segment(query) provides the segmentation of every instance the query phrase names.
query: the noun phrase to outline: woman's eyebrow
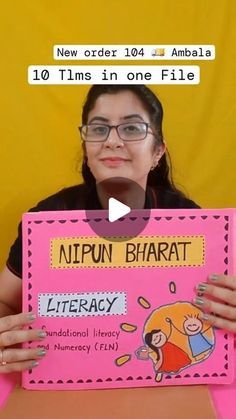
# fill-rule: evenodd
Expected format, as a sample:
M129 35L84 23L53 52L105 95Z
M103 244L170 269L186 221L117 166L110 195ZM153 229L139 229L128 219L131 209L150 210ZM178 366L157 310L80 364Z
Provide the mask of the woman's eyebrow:
M143 121L144 121L144 120L141 115L137 114L130 114L132 115L128 115L121 118L125 120L133 118L137 118Z
M144 120L141 115L137 114L129 114L131 115L127 115L123 117L120 118L123 120L134 119L134 118L138 119L137 118L141 120L141 121L145 121ZM95 116L89 121L89 125L90 124L94 121L109 122L109 119L101 116Z
M96 116L92 118L89 122L89 124L93 122L94 121L98 121L107 122L110 120L104 117L98 116Z

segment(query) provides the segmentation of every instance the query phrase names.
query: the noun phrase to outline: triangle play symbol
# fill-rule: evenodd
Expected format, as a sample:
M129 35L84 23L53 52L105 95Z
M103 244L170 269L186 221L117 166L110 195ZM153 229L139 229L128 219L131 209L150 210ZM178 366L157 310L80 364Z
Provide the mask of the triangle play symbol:
M131 208L128 206L119 201L114 198L109 198L108 215L109 221L112 222L116 221L117 220L127 214L131 211Z

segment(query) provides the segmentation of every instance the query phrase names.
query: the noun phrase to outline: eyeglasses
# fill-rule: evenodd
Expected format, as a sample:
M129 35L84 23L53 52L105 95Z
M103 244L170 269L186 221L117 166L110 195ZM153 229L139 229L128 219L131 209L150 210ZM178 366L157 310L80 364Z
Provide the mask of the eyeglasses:
M151 135L154 132L148 131L150 124L143 122L134 122L132 123L124 123L117 125L112 126L104 124L93 124L83 125L79 127L79 130L83 141L88 142L104 142L108 139L111 129L115 128L118 135L121 140L129 142L130 141L137 141L144 140L149 132Z

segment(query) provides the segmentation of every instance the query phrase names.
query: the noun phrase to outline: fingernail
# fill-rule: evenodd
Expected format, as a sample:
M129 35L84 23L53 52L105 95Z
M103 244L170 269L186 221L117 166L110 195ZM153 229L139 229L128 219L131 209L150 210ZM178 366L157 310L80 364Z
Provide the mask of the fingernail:
M208 314L204 313L203 312L200 316L201 321L202 320L205 320L206 321L210 319L210 316Z
M32 361L30 368L33 368L39 365L39 362L37 361Z
M40 356L45 356L46 352L46 350L44 349L39 349L37 355Z
M207 287L208 286L204 283L199 283L201 284L198 284L196 288L197 288L197 290L203 293L203 291L204 293Z
M219 276L216 274L211 274L209 277L210 280L214 281L218 280Z
M46 332L44 331L39 331L38 333L38 337L42 339L46 337Z
M193 303L197 305L202 306L204 304L204 300L202 298L198 297L197 297L193 299Z
M32 321L36 319L36 314L34 313L28 313L27 316L29 321Z

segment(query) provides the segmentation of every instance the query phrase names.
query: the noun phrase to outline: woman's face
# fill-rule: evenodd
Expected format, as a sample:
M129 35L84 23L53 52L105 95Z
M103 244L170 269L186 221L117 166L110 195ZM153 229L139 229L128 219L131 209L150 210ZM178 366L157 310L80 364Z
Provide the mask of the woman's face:
M124 177L133 180L145 189L148 174L152 166L157 164L165 150L164 145L156 147L154 135L148 132L146 139L128 143L120 139L114 127L110 132L109 136L105 142L86 142L85 145L88 162L88 165L97 182L114 177ZM87 124L95 123L100 124L116 125L129 122L145 122L150 123L150 118L140 99L132 92L128 90L113 94L103 94L96 100L94 108L89 112Z

